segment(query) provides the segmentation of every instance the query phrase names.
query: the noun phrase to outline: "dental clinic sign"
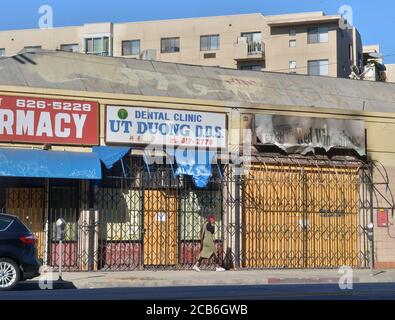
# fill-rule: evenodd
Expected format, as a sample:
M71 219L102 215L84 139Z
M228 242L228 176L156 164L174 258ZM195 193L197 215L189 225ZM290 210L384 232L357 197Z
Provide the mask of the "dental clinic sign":
M226 129L226 114L183 110L155 109L140 107L107 106L106 113L106 142L117 144L145 144L196 147L223 148L227 148Z
M98 115L99 110L97 102L29 97L13 96L4 96L0 95L0 142L13 142L45 144L72 145L98 145L98 132L99 128Z

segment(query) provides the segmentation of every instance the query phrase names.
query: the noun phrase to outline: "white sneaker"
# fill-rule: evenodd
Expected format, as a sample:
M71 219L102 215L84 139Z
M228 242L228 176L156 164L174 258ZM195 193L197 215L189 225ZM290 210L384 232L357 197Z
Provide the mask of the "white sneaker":
M194 271L199 272L201 271L200 268L195 265L193 268Z
M221 268L216 268L216 272L225 272L226 270L225 269L220 267Z

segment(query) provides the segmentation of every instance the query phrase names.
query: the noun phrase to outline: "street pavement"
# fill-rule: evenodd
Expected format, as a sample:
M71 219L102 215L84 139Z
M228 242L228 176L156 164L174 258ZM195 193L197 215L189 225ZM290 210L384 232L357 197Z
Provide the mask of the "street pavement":
M354 270L348 269L343 271L335 270L277 270L229 271L221 273L206 271L198 273L191 271L142 271L120 272L87 272L63 273L63 281L52 281L53 290L40 290L50 280L56 280L60 276L56 273L47 274L45 278L41 278L21 283L13 292L0 292L0 300L100 300L104 299L119 300L152 299L189 299L193 300L206 299L237 299L275 300L302 299L317 299L321 300L332 299L346 300L351 299L364 299L395 300L395 270L378 270L372 275L369 270ZM342 290L340 286L353 286L352 290Z
M0 293L0 301L15 300L395 300L395 283L371 283L367 284L359 283L354 285L352 290L341 290L337 284L310 284L247 286L243 285L235 286L193 286L130 288L75 289L40 290L31 286L20 286L16 291Z
M226 286L239 285L254 286L278 284L329 284L331 283L338 284L340 280L346 277L346 281L354 283L395 283L395 270L377 270L372 276L369 270L350 270L341 272L338 270L265 270L243 271L229 271L221 273L210 271L205 271L198 273L191 271L139 271L117 272L72 272L63 274L63 279L75 288L80 289L109 288L133 288L156 287L193 286ZM58 273L48 274L47 279L58 280ZM26 284L34 285L38 280L36 279Z
M240 285L253 286L279 284L314 284L318 283L322 284L339 283L339 281L357 283L395 283L395 270L376 271L372 276L369 270L350 270L352 269L341 272L338 270L265 270L243 271L229 271L221 273L209 271L205 271L198 273L191 271L140 271L118 272L72 272L63 274L63 279L75 288L80 289L119 288L169 287L180 286L225 286ZM47 275L47 279L51 279L56 280L60 276L56 273ZM27 282L28 285L34 285L38 280Z

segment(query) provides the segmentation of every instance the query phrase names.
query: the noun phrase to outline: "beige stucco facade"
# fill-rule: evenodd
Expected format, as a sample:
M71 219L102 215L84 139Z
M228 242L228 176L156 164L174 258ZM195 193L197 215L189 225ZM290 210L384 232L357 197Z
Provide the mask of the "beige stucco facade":
M239 105L236 113L234 107L219 101L185 99L170 97L163 97L132 95L111 94L94 92L88 92L84 93L77 91L48 89L42 90L33 88L0 86L0 95L11 95L58 99L74 99L92 101L97 101L100 106L100 145L105 145L105 109L107 105L148 107L165 109L192 110L227 113L228 137L228 150L235 150L240 147L241 140L240 138L243 118L242 114L270 114L309 117L320 117L334 119L363 120L367 131L367 150L369 158L382 164L388 174L390 190L384 186L379 187L387 199L395 195L395 142L393 138L395 134L395 113L348 111L340 108L336 109L330 109L266 105L255 104L247 106ZM377 228L376 208L374 212L375 232L375 254L376 268L395 268L395 256L394 245L395 227L391 222L388 228ZM52 149L56 151L91 152L91 147L53 146ZM40 146L27 144L0 143L0 147L30 148ZM378 197L378 206L388 206L384 198ZM381 181L382 177L376 172L375 181Z
M366 130L368 159L378 161L379 168L383 165L383 177L376 169L374 181L380 182L388 176L389 188L384 184L376 186L382 193L376 193L372 214L375 224L375 258L377 268L395 268L394 240L395 230L392 217L388 227L377 227L376 215L379 207L388 208L387 200L395 195L395 141L394 85L373 82L260 72L243 71L147 61L91 56L73 53L44 51L33 53L28 53L16 59L11 58L0 61L0 95L7 96L46 98L97 102L100 107L99 128L99 146L106 146L106 106L126 106L179 110L204 111L225 114L228 132L226 154L240 150L243 136L241 130L245 117L252 115L269 114L364 121L361 131ZM91 145L84 147L71 146L67 143L52 146L55 151L92 151ZM44 148L43 144L21 144L1 142L0 148ZM358 226L358 232L362 233L370 219L365 219ZM229 210L231 219L236 213ZM85 224L84 212L80 218ZM85 242L86 237L82 237L80 241ZM321 209L326 210L325 206L319 208L321 214ZM335 254L333 249L328 254Z
M78 52L86 52L85 38L110 37L109 55L122 56L122 41L140 40L139 54L127 57L138 58L148 50L150 53L149 58L161 61L233 68L248 68L253 67L268 71L308 74L308 60L328 60L329 68L328 76L348 78L351 64L357 64L359 55L362 50L360 37L358 31L354 28L342 30L340 16L327 16L320 12L307 13L276 16L264 16L259 13L240 15L124 23L109 23L87 24L82 26L57 28L42 30L38 29L22 30L0 31L0 47L3 51L5 56L15 55L25 48L39 46L43 49L53 50L60 49L62 45L78 45ZM308 30L312 27L328 27L328 42L308 44ZM209 51L202 51L200 47L200 37L207 35L219 35L219 48ZM179 52L161 53L161 38L180 37ZM251 53L245 40L241 37L242 33L261 32L258 52ZM290 70L290 62L296 62L295 70ZM292 40L296 40L296 46L289 45ZM291 35L291 31L295 30L297 34ZM353 52L350 55L350 45Z
M387 82L395 83L395 64L386 64L386 72Z

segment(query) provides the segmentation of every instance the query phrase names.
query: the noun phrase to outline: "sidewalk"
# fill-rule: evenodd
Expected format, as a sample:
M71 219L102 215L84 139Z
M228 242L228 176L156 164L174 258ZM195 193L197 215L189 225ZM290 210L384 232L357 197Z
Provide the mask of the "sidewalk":
M337 270L264 270L262 271L229 271L222 273L218 273L211 271L203 271L199 273L191 271L144 271L122 272L101 272L83 273L69 272L63 274L63 280L72 283L77 289L98 288L127 287L151 287L194 286L217 285L262 285L287 284L338 283L341 276ZM354 270L353 275L354 283L372 283L376 282L380 283L391 282L395 283L395 270L376 270L375 276L371 276L369 270ZM58 279L58 275L56 272L53 276L54 280Z

